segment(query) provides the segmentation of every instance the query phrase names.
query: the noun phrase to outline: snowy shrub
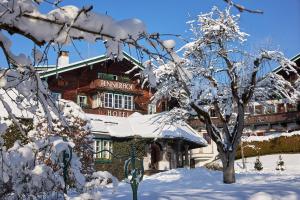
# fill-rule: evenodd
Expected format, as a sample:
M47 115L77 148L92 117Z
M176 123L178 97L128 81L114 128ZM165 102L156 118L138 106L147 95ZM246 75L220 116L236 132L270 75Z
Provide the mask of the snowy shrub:
M56 171L53 167L45 165L47 164L38 160L37 159L37 155L44 145L39 146L35 143L29 143L25 145L20 145L19 141L16 141L13 147L7 150L2 149L2 156L1 167L2 177L0 177L0 182L4 185L3 189L0 194L0 196L4 199L8 198L13 199L29 199L41 195L45 192L56 191L61 191L64 187L64 182L59 170Z
M279 158L277 162L276 170L284 171L285 169L284 162L281 155L279 155Z
M261 161L260 162L259 157L257 157L255 162L254 165L254 169L258 171L261 171L263 168Z
M216 171L222 171L223 169L222 162L218 159L219 160L215 160L204 165L205 168Z
M118 185L118 181L116 177L112 176L109 172L105 171L99 171L93 173L90 180L85 184L85 190L88 191L95 191L100 189L98 188L102 188L102 189L106 187L110 184L112 184L114 190L116 190L116 189Z
M91 152L91 148L92 137L90 133L90 126L79 106L74 103L66 101L60 101L58 104L63 114L63 118L69 126L63 126L58 119L53 116L53 120L58 120L52 124L52 129L49 129L49 124L43 115L43 112L37 112L33 119L33 129L27 133L28 142L24 144L17 140L12 147L8 149L4 146L1 146L1 150L0 169L3 175L0 178L0 184L3 185L3 189L0 193L0 197L4 199L33 199L41 196L54 195L63 197L63 191L67 188L76 188L76 190L81 191L85 188L86 178L92 177L93 167L93 158ZM63 168L67 164L67 183L64 179ZM63 160L63 154L68 152L69 156L66 163Z
M118 180L108 172L104 171L103 172L99 171L93 173L90 178L85 184L84 189L83 187L83 192L79 193L78 191L74 190L69 190L67 195L65 195L66 199L69 200L82 200L101 199L101 193L104 189L106 190L108 189L114 192L116 191L118 184Z

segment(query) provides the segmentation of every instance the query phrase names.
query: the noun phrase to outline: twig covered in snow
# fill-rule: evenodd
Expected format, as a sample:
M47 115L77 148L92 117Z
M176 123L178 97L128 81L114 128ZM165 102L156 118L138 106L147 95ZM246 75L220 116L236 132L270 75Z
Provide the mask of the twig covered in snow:
M250 102L259 100L264 101L276 98L283 98L291 102L295 102L299 98L300 94L294 83L291 83L280 75L273 72L266 74L260 73L266 70L266 64L270 61L276 62L282 66L282 69L288 72L296 72L294 68L294 63L285 58L281 52L262 50L255 55L243 50L247 40L248 34L241 31L238 23L240 16L231 14L230 8L222 11L214 7L211 12L199 15L196 21L191 21L191 30L194 34L195 38L180 49L183 53L183 57L179 57L172 49L169 49L174 61L152 60L144 63L145 69L141 76L156 90L153 100L157 101L161 99L175 98L181 107L189 111L192 115L196 115L201 122L205 124L208 134L217 145L224 168L224 182L231 183L236 181L232 170L236 150L240 141L244 129L245 108ZM221 124L220 128L212 121L211 117L212 110L216 114Z

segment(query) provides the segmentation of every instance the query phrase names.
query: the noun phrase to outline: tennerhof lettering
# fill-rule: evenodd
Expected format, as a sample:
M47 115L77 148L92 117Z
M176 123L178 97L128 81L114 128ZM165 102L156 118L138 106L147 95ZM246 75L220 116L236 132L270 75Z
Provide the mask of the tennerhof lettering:
M134 89L133 84L125 83L110 81L105 80L101 80L100 85L103 87L108 87L117 89L126 90L132 90Z

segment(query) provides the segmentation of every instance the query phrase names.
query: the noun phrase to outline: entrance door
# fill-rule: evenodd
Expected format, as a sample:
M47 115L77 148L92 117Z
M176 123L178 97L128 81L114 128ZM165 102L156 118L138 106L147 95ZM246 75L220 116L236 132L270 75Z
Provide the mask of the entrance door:
M158 170L158 163L160 160L161 151L159 145L155 143L152 143L151 146L151 163L150 168L154 170Z

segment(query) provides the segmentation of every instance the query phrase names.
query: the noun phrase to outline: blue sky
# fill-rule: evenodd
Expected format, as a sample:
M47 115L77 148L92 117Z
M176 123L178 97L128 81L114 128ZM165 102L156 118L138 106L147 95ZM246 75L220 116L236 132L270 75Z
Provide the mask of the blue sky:
M64 4L69 5L76 5L80 7L84 5L94 5L94 12L105 13L118 20L129 18L138 18L144 21L147 27L148 32L172 33L181 35L188 38L188 28L186 21L191 20L199 14L207 12L215 5L221 8L225 8L226 4L221 0L187 0L183 1L175 0L153 0L149 1L133 0L99 0L95 1L89 0L65 0ZM237 0L235 1L242 4L249 8L255 8L263 10L264 14L256 14L242 13L240 23L241 29L251 35L248 42L250 48L256 48L260 46L271 46L284 52L287 57L291 58L300 52L300 0ZM103 48L100 42L88 45L82 42L78 44L78 48L84 58L95 56L105 53ZM15 41L13 48L17 52L30 52L32 45L18 37L13 37ZM70 61L73 62L81 59L72 46L64 48L70 51ZM50 65L55 62L54 54L50 53ZM1 66L5 65L2 54L0 58L2 61ZM182 43L178 40L177 45L178 49ZM49 7L44 10L49 10Z

